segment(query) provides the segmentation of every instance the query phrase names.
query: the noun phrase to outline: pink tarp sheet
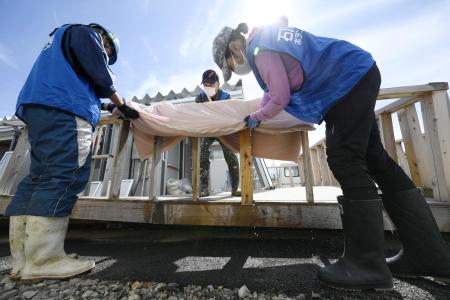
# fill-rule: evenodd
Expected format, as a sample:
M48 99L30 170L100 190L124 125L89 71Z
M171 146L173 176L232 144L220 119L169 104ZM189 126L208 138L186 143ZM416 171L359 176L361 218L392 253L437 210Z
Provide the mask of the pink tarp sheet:
M232 100L203 103L184 103L176 104L163 102L147 106L133 102L127 104L140 112L140 118L132 121L133 136L138 154L141 160L147 158L154 151L156 135L161 138L161 150L166 151L185 137L217 137L228 147L235 152L239 152L239 133L245 126L244 117L257 110L260 99L242 101L244 100L230 99ZM300 130L314 130L313 126L294 117L283 110L279 115L269 121L263 121L259 127L252 132L252 156L280 160L297 161L301 147ZM119 114L117 110L113 114Z

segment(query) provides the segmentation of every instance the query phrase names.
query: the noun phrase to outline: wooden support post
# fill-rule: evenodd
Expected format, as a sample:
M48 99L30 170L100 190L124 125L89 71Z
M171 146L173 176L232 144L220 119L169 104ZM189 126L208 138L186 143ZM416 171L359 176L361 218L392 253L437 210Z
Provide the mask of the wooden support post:
M383 142L385 148L390 157L395 161L398 162L397 154L396 149L394 133L393 127L392 118L390 113L382 113L379 117L379 123L381 138Z
M313 185L317 186L321 186L322 184L322 179L321 177L319 163L318 158L317 147L315 147L310 149L312 166L313 177L314 181Z
M425 140L428 157L432 173L433 198L437 201L448 201L450 191L447 189L445 181L444 164L442 160L440 148L440 143L438 134L437 121L436 115L434 111L433 100L431 93L429 93L421 97L421 106L425 132Z
M124 155L126 151L126 146L128 138L129 133L130 123L127 119L121 122L119 127L119 131L116 148L114 154L113 171L110 188L109 197L111 199L118 199L119 197L120 188L122 177L122 168L124 159Z
M398 161L399 166L403 169L408 176L411 177L411 175L408 163L406 157L405 153L402 147L402 142L400 141L396 141L396 149Z
M303 160L301 156L299 156L298 160L298 164L300 180L300 185L304 186L305 184L305 173Z
M407 117L404 109L397 112L402 134L406 155L410 172L411 178L414 183L418 187L423 187L422 181L419 170L417 160L416 153L413 144L410 129L407 122Z
M105 154L112 154L106 158L106 162L104 174L102 181L101 191L101 195L105 195L108 199L110 196L111 183L114 171L115 158L114 154L117 152L119 144L119 137L122 120L117 119L119 121L111 124L107 124L105 130L106 130L104 143L104 147L106 147L106 143L110 142L109 143L110 147L108 153L102 153ZM111 137L109 141L108 140L108 131L111 130ZM111 127L107 126L110 125Z
M28 139L28 131L27 127L24 127L20 135L18 140L14 151L6 167L3 175L0 179L0 195L11 195L14 184L18 179L19 172L27 154L29 148Z
M251 129L245 129L240 132L240 167L241 187L241 191L242 195L241 202L242 205L251 205L253 202L253 174L252 163L251 140Z
M313 179L311 159L311 155L309 145L308 131L301 131L300 133L301 137L303 157L303 160L305 168L305 181L306 199L308 203L313 203L314 201L313 186Z
M437 91L432 93L432 102L434 110L435 118L434 120L438 138L442 165L442 173L444 174L444 178L441 178L440 183L444 184L446 191L443 195L442 200L446 193L448 202L450 203L450 103L447 91Z
M330 176L328 170L328 166L327 159L324 147L322 145L318 145L317 148L318 156L318 160L321 176L322 174L322 185L325 186L330 186L331 184Z
M434 170L431 153L427 149L427 145L419 123L418 116L415 105L411 105L404 108L406 114L408 126L409 127L413 145L416 156L418 166L420 175L422 182L424 188L430 189L435 189L436 186L433 188L432 179Z
M154 151L152 157L150 173L149 188L149 200L153 201L156 200L159 195L160 197L161 175L161 141L160 137L155 136L154 147Z
M200 189L199 174L199 168L200 146L200 138L198 137L194 137L191 139L192 143L192 164L193 162L192 171L192 200L196 202L199 198Z

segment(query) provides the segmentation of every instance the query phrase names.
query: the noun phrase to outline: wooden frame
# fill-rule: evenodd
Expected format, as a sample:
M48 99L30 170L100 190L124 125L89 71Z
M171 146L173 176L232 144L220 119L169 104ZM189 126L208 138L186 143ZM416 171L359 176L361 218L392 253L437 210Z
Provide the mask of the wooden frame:
M199 138L193 138L193 196L191 200L163 201L158 200L163 185L159 173L162 164L161 157L161 138L156 137L151 163L148 197L132 197L120 198L119 193L122 169L129 132L129 122L112 117L104 117L98 125L110 125L114 127L113 133L114 143L111 154L95 154L94 159L106 159L110 176L103 181L111 181L108 199L102 198L83 197L78 202L73 213L73 218L119 221L142 222L162 224L220 225L337 228L338 216L336 203L321 203L314 200L313 185L326 185L338 186L326 162L325 140L321 140L310 148L307 130L299 132L301 140L302 152L299 160L300 174L304 175L307 202L297 203L277 202L277 198L269 203L254 202L253 196L251 144L251 130L240 131L241 180L242 197L240 202L207 202L199 199ZM382 140L390 156L400 163L421 189L431 191L433 198L431 205L441 230L450 231L450 212L449 207L450 181L450 106L447 93L448 83L432 83L423 85L385 89L380 90L379 100L402 97L376 112ZM25 128L19 138L17 146L5 172L8 176L0 177L0 214L4 210L11 197L14 181L20 174L20 169L27 150L27 136ZM392 114L400 115L400 125L403 137L400 141L394 139ZM424 122L425 134L421 132L415 105L418 101L421 105ZM402 147L406 148L406 158Z

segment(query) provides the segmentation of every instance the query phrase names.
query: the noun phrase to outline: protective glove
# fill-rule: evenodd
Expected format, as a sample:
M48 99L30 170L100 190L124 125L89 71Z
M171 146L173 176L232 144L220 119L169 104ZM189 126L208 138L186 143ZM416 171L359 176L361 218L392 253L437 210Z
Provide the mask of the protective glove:
M124 104L118 107L117 106L118 110L122 112L126 118L131 119L135 119L139 118L139 112L134 109L130 107L125 103Z
M252 129L256 128L260 125L260 121L253 120L250 116L251 115L247 116L244 120L245 122L245 126L250 129Z
M112 112L116 106L114 105L116 104L110 103L101 103L101 110L105 111L109 111L111 114Z

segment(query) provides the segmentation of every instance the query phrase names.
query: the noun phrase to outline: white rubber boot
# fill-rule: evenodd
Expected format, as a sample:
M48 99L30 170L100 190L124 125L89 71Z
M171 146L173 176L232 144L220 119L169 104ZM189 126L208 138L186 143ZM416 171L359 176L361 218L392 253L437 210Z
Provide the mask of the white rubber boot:
M48 217L28 216L26 227L25 252L25 264L21 275L22 280L53 279L66 279L86 272L92 269L95 265L95 261L85 261L68 257L64 251L64 241L69 221L69 217Z
M24 243L25 241L25 232L27 216L20 215L22 216L10 216L9 239L10 249L12 260L12 270L10 276L11 280L21 280L21 272L25 263Z

